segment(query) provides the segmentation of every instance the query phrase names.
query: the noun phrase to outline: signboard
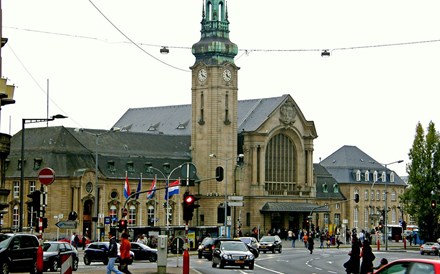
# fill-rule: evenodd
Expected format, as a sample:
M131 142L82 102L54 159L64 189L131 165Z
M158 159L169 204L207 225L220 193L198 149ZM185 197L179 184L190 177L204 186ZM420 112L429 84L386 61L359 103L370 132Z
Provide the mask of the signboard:
M109 217L104 217L104 224L111 224L111 218Z
M58 228L63 229L76 229L77 227L77 222L75 221L60 221L55 224Z
M228 202L228 206L232 206L230 207L237 206L241 206L241 208L244 204L242 201L240 202Z
M38 178L41 184L45 185L49 185L53 183L55 179L55 172L53 169L49 168L45 168L41 169L38 175Z
M235 201L243 201L243 196L228 196L228 200Z

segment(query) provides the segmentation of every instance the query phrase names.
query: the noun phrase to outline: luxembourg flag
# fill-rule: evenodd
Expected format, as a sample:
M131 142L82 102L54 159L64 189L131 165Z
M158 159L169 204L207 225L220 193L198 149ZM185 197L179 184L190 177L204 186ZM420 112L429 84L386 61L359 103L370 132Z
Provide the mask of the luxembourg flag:
M147 193L147 199L153 199L155 194L156 188L156 177L153 181L149 191Z
M127 200L128 198L129 197L131 193L130 191L130 187L128 177L127 171L126 173L126 177L124 187L124 195Z
M178 180L175 181L169 184L168 189L165 193L165 200L168 200L169 197L170 199L173 195L178 194L179 194L180 190L180 181Z

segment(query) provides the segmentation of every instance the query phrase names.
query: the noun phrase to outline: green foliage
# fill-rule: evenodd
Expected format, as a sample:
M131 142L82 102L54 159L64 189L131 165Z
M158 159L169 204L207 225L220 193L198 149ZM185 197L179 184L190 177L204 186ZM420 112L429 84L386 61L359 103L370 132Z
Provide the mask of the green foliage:
M440 135L435 129L435 124L431 121L428 127L426 135L419 121L416 127L416 133L412 148L410 149L409 156L410 162L407 166L407 171L409 176L408 180L409 186L407 190L401 197L407 212L415 218L420 229L420 236L426 240L436 240L440 235L438 223L440 212L438 207L432 209L431 205L432 200L440 201Z

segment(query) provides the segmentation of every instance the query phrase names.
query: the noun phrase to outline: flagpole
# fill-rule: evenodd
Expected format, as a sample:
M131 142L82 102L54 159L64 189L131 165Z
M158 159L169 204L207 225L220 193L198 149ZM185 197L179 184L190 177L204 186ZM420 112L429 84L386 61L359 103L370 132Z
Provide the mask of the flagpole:
M143 216L142 211L142 204L140 204L140 212L139 225L142 225L142 214ZM140 173L140 185L142 185L142 173ZM138 192L141 190L139 189L136 191Z
M154 196L153 197L153 210L154 208L153 217L153 225L156 226L156 212L157 214L156 209L157 209L156 205L157 201L156 195ZM156 185L157 181L157 174L155 174L154 178L154 182ZM154 189L156 188L154 185Z
M169 220L168 216L169 212L169 177L168 175L166 182L166 228L169 235Z

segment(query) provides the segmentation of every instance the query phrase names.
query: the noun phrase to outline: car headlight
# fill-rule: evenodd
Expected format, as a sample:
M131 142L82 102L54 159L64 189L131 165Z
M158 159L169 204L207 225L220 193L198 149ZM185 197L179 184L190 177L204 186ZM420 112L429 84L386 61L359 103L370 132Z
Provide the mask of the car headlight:
M223 258L226 259L232 259L232 255L228 254L223 254Z
M254 256L253 255L249 255L246 257L250 260L254 259Z

